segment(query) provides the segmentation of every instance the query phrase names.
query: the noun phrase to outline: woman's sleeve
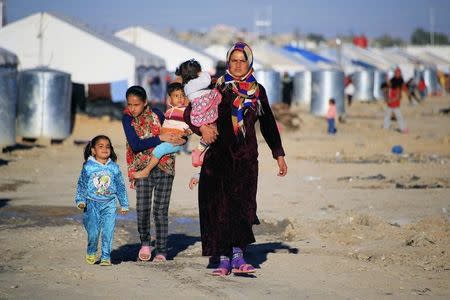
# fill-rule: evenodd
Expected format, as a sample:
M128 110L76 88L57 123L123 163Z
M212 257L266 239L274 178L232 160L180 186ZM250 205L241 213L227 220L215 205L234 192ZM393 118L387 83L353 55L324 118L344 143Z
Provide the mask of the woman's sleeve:
M134 128L131 124L132 120L131 116L124 114L122 119L122 123L126 138L128 143L133 151L134 153L139 152L155 147L161 143L161 141L158 136L145 139L140 139L137 134ZM158 117L160 117L159 115L158 113Z
M120 205L122 209L127 210L129 209L128 197L127 194L123 176L118 165L116 165L117 170L115 174L115 182L117 194L117 197Z
M192 131L193 132L198 135L201 136L200 128L195 126L191 123L190 112L191 114L192 107L190 103L189 104L186 108L183 115L185 123L188 124L189 127Z
M264 87L260 85L260 100L262 112L258 117L260 122L260 126L261 132L264 138L272 152L272 155L275 159L280 156L285 156L284 150L282 146L281 139L277 125L266 94Z
M82 167L81 173L78 179L77 188L75 199L75 200L77 207L79 203L86 203L87 191L87 187L88 175L86 170L84 166Z

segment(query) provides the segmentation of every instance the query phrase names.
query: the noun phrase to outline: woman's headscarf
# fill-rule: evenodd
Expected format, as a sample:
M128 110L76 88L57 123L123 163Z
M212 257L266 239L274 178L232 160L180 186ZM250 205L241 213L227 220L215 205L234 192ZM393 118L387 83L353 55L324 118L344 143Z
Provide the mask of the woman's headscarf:
M239 131L245 136L244 116L248 108L258 111L260 107L259 102L259 86L254 76L253 63L253 54L251 48L246 43L238 42L227 51L227 69L225 74L217 80L216 86L221 88L222 84L226 86L230 85L233 92L238 96L233 100L232 119L233 127L235 135L238 135ZM247 72L244 76L239 78L232 75L229 70L230 60L231 54L235 51L239 51L243 52L247 59L249 66Z

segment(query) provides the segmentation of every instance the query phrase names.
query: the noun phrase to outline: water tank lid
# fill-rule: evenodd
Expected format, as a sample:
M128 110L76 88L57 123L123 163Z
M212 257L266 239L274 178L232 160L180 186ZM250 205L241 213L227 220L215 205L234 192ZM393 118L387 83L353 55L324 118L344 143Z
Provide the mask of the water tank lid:
M70 76L70 74L62 71L49 68L45 67L36 67L38 68L27 69L22 71L22 73L50 73L64 75Z

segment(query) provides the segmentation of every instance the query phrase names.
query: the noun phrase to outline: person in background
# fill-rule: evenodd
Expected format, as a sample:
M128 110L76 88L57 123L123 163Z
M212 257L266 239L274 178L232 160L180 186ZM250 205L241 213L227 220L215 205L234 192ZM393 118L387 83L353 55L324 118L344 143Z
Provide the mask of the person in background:
M427 94L427 89L425 81L422 75L420 78L417 86L421 100L423 101L425 98Z
M351 78L349 75L346 81L346 85L344 90L345 96L346 94L347 102L348 106L351 106L354 92L355 89Z
M408 129L407 129L402 115L400 110L400 106L402 95L402 90L404 86L404 83L400 68L396 68L394 72L394 77L391 78L389 82L389 90L388 94L387 105L384 118L384 129L389 129L391 124L391 117L393 113L396 118L401 133L408 133Z
M329 105L326 117L328 128L327 130L328 134L332 135L336 134L337 130L335 126L336 112L336 110L335 99L331 98L330 100L329 98Z
M282 102L288 105L289 108L291 106L293 91L293 79L289 76L288 72L284 72L282 80Z

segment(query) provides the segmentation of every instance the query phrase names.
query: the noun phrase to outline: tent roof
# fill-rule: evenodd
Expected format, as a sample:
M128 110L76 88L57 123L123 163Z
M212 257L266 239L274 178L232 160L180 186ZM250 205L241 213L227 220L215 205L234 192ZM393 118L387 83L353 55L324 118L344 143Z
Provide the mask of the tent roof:
M209 71L215 68L217 60L198 47L191 45L189 45L174 38L157 32L147 26L135 26L125 28L116 32L115 36L132 44L148 52L153 53L163 58L166 62L167 69L170 71L174 71L183 62L193 58L198 60L204 70Z
M136 65L148 66L157 67L164 67L165 63L164 59L153 54L145 51L139 48L116 37L112 34L105 33L95 30L87 25L68 16L53 12L48 12L46 13L65 22L75 27L88 33L94 37L101 39L109 44L122 50L132 55L136 58Z
M317 65L299 57L294 55L287 51L269 44L267 43L259 43L252 46L254 57L260 61L265 65L269 66L275 70L282 73L285 72L293 73L308 70L312 70L317 69Z
M0 67L17 67L18 63L18 59L16 55L13 53L5 49L0 47Z
M71 74L72 82L93 84L120 81L126 81L128 85L136 84L136 68L140 66L159 68L165 65L164 60L129 44L111 35L98 32L87 26L68 17L55 13L37 13L11 23L0 29L0 46L16 53L20 61L19 68L24 69L36 68L41 66L63 71Z

